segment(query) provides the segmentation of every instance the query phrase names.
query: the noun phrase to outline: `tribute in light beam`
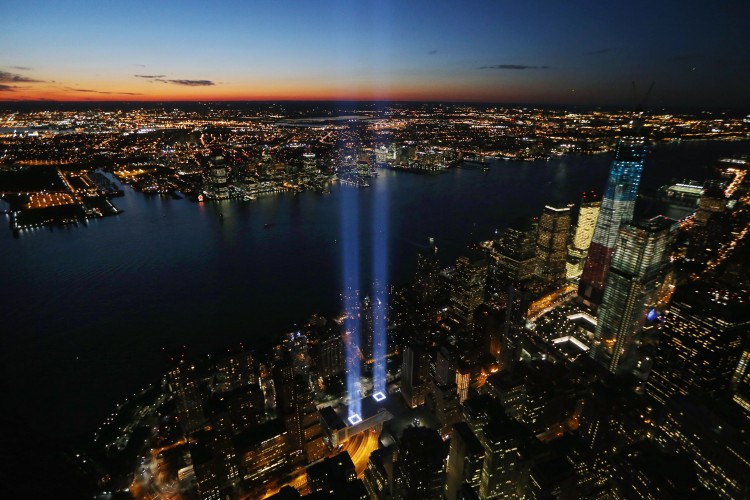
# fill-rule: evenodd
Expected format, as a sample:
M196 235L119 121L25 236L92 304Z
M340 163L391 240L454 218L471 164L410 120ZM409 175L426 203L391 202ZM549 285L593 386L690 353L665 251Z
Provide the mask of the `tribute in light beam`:
M349 400L349 419L361 414L360 373L360 359L359 355L360 337L359 298L359 249L358 210L357 189L343 187L340 192L340 226L342 246L343 290L343 301L345 317L344 323L346 334L345 344L346 349L347 388Z
M387 333L388 293L387 287L388 279L388 194L385 186L380 186L379 190L373 198L373 293L373 357L374 361L373 374L373 389L375 393L386 394L386 355Z

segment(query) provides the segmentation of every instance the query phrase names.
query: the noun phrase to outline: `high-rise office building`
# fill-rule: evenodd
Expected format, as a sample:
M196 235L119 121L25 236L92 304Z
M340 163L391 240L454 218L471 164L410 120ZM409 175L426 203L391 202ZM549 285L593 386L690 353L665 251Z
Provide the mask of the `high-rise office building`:
M680 286L675 293L661 330L661 338L647 386L647 392L663 404L672 397L697 392L719 395L729 388L741 357L744 341L750 331L750 312L745 304L734 299L734 293L704 284L691 284Z
M714 214L721 213L725 210L727 201L723 190L721 186L710 183L708 183L701 195L699 202L699 207L695 215L695 223L698 225L706 225L710 217Z
M659 421L655 438L662 448L671 452L678 452L692 459L700 482L710 493L710 497L727 499L740 498L750 498L750 451L746 435L747 421L731 411L735 408L726 408L723 401L702 399L691 396L679 396L669 400Z
M321 492L328 493L334 491L345 483L356 481L356 473L354 464L348 452L343 451L332 457L326 459L307 468L307 483L311 492Z
M212 164L209 173L209 179L206 192L214 199L223 200L228 199L229 195L228 186L228 172L223 156L216 156L212 158Z
M538 226L536 246L536 268L535 273L546 286L553 287L561 286L565 282L566 274L567 249L570 230L570 207L557 208L550 206L545 206Z
M179 421L185 435L187 435L202 428L206 422L206 417L204 411L204 400L199 383L199 372L197 368L194 364L182 363L168 371L168 380L170 389L175 397Z
M583 266L590 247L601 206L601 197L595 192L583 193L580 203L578 217L574 233L573 238L568 248L568 258L566 266L566 277L569 279L579 277L583 270Z
M364 483L371 498L379 500L388 500L392 498L393 474L393 464L394 446L392 445L387 447L378 449L372 452L369 458L368 464L364 474Z
M445 478L444 461L446 454L445 445L437 431L423 427L409 427L404 430L398 446L398 459L395 464L394 472L399 495L397 498L433 500L443 499Z
M523 332L525 327L528 314L528 310L531 303L531 296L529 291L521 284L511 284L508 289L508 298L501 340L501 349L500 354L503 369L509 369L513 363L520 359L523 337Z
M324 378L328 378L343 372L346 368L344 356L344 346L341 334L337 328L323 330L316 335L310 337L311 354L311 358L319 376Z
M633 353L636 337L640 332L650 308L657 303L660 280L663 278L671 229L675 221L660 216L643 222L626 224L620 228L618 246L612 258L596 328L597 344L591 353L601 361L608 365L610 372L615 372L624 358Z
M453 316L463 328L473 327L475 310L484 302L488 270L488 261L484 252L476 250L461 256L457 259L456 270L453 276L453 281L451 289L451 311Z
M415 326L419 337L426 341L430 329L435 323L437 319L437 306L436 301L438 293L438 283L440 271L440 265L434 239L429 238L429 248L420 250L417 255L417 265L413 290L415 303L416 321Z
M604 293L604 287L609 271L612 257L618 237L618 231L622 223L633 219L636 198L647 150L646 140L642 132L642 123L639 116L633 122L633 128L624 132L618 144L610 172L592 240L579 285L579 296L587 303L595 307L601 304Z
M522 441L527 432L519 424L503 414L497 412L484 427L480 440L484 448L485 452L482 469L479 493L480 498L517 498L519 489L522 485L520 480L521 466L521 455Z
M462 485L468 484L474 492L478 493L481 480L482 465L484 457L484 448L466 422L459 422L452 426L450 437L450 443L447 468L446 495L447 500L455 500Z
M401 375L401 393L408 406L414 408L424 404L428 386L429 366L429 355L423 345L416 343L405 346L403 352L402 366Z
M536 268L536 258L537 222L530 219L518 221L502 231L493 243L490 255L492 260L488 287L491 294L504 295L510 283L523 283L532 278Z
M225 391L229 391L250 385L257 385L257 377L254 359L250 351L240 351L242 352L228 354L219 359L216 364L216 370L218 373L219 390Z

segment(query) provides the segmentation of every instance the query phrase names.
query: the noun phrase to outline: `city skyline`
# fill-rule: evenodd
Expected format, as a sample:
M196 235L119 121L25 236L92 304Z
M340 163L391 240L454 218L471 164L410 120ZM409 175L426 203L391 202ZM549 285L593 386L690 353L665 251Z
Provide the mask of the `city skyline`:
M460 10L450 3L364 3L354 7L342 2L293 2L271 5L224 2L211 9L198 2L113 5L78 2L59 5L50 2L6 7L8 23L0 38L0 101L46 100L75 101L304 100L374 100L633 105L632 80L644 88L656 81L649 103L655 106L713 106L740 109L747 106L742 82L750 73L750 54L743 40L742 21L749 7L739 2L724 2L715 7L668 2L655 5L637 1L615 6L586 2L571 7L546 1L531 6L478 1Z

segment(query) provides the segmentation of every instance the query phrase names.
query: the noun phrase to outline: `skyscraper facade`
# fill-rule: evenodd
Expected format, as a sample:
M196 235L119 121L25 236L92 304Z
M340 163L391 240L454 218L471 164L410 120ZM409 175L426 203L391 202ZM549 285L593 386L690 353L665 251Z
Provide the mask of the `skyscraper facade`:
M189 434L202 428L206 422L206 417L204 411L204 399L201 392L199 371L194 364L183 363L168 371L168 377L169 387L175 398L180 424L185 435Z
M480 251L472 251L467 255L460 256L457 260L456 269L454 274L451 292L451 307L454 318L464 327L471 327L474 322L474 311L484 302L488 269L488 261L484 253Z
M593 236L601 206L601 197L595 192L583 193L579 208L578 219L573 237L568 249L568 259L566 267L566 277L570 279L579 277L583 271L583 267Z
M491 294L504 295L507 291L509 285L518 282L526 282L532 277L536 268L536 244L538 224L531 220L521 220L511 225L500 233L498 237L493 243L490 254L491 260L491 265L488 289Z
M538 227L536 247L536 274L546 286L555 287L562 285L565 281L566 275L566 262L567 250L570 228L570 207L564 207L558 208L550 206L545 206Z
M587 304L597 307L602 303L604 289L621 223L633 220L636 197L647 151L646 139L641 132L640 120L636 119L632 130L628 131L619 141L611 168L593 236L579 285L579 295Z
M405 346L403 353L401 383L401 393L408 406L414 408L424 404L427 388L427 381L429 373L429 356L423 345L418 343Z
M596 328L597 344L592 352L599 360L608 364L610 371L615 373L624 355L631 353L636 337L644 323L648 310L656 303L660 280L663 276L669 238L674 221L663 217L656 217L647 221L627 224L620 228L617 249L612 257Z
M741 358L743 343L750 330L750 314L745 303L736 299L740 295L706 284L688 284L678 288L667 313L653 367L647 385L648 394L664 404L672 397L697 392L719 395L729 388Z

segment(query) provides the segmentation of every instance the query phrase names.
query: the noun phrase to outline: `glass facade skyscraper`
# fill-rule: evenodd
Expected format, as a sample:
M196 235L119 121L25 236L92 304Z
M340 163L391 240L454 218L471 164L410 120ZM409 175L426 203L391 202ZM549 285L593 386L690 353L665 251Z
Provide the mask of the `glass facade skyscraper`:
M595 230L579 285L579 294L587 304L597 307L602 303L604 288L618 236L618 231L622 223L632 220L647 148L646 141L641 131L640 118L633 121L633 128L620 139L612 165L598 217Z
M610 372L615 372L626 355L632 353L635 339L644 323L649 308L657 302L658 288L665 264L670 232L674 221L664 217L657 217L638 224L630 223L620 228L618 245L613 257L599 314L596 332L598 343L592 351L595 357L608 364Z

